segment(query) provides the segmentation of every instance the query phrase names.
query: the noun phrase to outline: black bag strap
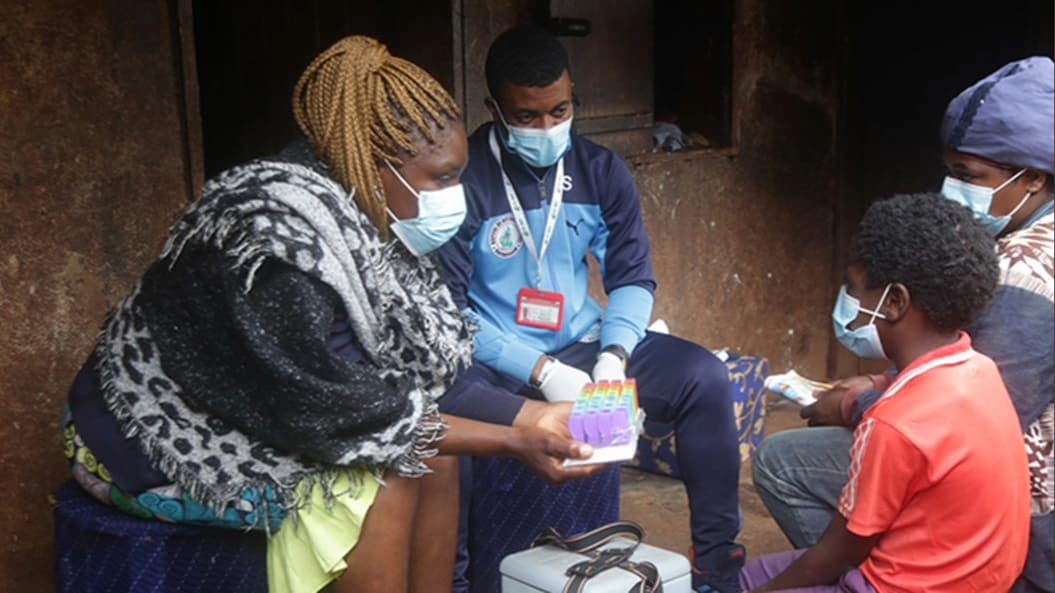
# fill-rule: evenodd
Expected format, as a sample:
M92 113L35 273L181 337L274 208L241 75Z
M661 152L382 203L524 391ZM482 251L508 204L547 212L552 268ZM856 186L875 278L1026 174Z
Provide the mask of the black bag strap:
M569 551L588 556L588 559L571 566L566 570L566 575L570 577L562 593L582 593L589 579L606 570L616 567L626 570L638 576L639 583L631 587L628 593L662 593L662 582L657 568L651 562L634 562L629 559L644 536L644 531L639 524L629 521L617 521L573 537L566 538L553 528L549 528L534 539L532 546L551 545ZM632 539L632 545L602 550L597 549L619 537Z
M634 547L644 538L644 530L636 523L629 521L616 521L587 532L571 537L565 538L558 531L551 527L542 532L532 543L532 547L544 545L552 545L572 552L583 553L589 552L601 546L618 537L627 537L634 540Z

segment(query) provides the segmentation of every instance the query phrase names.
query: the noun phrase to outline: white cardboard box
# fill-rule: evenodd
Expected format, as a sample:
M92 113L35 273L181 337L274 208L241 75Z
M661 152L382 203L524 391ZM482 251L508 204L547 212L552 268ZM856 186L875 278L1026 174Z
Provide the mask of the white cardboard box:
M588 559L587 556L550 546L540 546L505 556L500 565L502 593L561 593L569 579L565 572L568 567ZM630 559L635 562L650 561L656 566L663 581L664 593L692 593L689 561L682 555L642 543L637 548ZM628 571L618 568L610 568L591 578L584 591L588 593L626 593L639 579ZM617 538L600 549L633 545L632 539Z

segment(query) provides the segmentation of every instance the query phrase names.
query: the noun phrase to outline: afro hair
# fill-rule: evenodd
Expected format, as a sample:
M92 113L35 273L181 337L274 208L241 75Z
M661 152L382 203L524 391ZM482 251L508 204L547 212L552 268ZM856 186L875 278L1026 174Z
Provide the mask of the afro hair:
M869 288L882 287L889 283L901 283L909 290L913 304L922 310L931 322L944 331L961 328L973 320L992 300L998 280L999 270L994 241L983 224L976 220L969 209L933 193L896 195L875 203L868 209L851 244L851 263L859 265L867 272Z

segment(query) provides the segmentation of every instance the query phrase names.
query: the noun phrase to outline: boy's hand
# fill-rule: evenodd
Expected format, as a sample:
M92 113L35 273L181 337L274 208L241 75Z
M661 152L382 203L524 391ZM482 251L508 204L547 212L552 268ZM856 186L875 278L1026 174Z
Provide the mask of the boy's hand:
M817 402L804 407L800 411L800 417L807 420L807 426L841 426L845 425L841 412L842 401L847 393L834 385L831 390L817 392Z
M800 416L808 421L808 426L849 426L849 419L843 417L843 405L846 398L856 398L862 393L875 388L873 380L867 376L857 376L836 381L830 390L818 392L816 396L818 401L800 410Z

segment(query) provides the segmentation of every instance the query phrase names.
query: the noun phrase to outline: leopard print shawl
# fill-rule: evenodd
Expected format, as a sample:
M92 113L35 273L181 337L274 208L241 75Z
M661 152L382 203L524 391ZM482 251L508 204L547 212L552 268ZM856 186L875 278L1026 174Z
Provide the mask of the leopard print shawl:
M421 460L433 455L445 428L435 405L458 371L471 363L472 328L453 302L431 260L413 256L397 242L381 243L374 228L339 184L312 167L275 160L262 160L229 170L207 184L199 201L175 224L161 257L110 315L96 347L105 400L126 434L135 438L158 468L199 502L220 510L236 501L246 489L272 492L290 508L297 506L295 487L303 481L331 484L336 473L351 467L390 468L407 477L428 472ZM325 342L333 322L340 317L349 323L365 360L352 364L331 351Z

